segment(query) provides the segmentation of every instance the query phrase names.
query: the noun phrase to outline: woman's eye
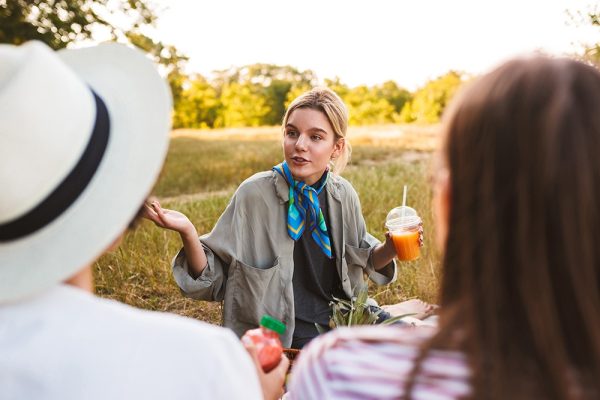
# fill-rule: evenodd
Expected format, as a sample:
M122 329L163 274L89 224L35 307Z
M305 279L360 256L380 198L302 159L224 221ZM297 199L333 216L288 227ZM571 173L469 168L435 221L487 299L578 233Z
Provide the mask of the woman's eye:
M286 134L287 136L292 137L297 137L298 135L296 131L287 131Z
M314 135L310 138L314 141L318 141L322 139L322 137L318 135Z

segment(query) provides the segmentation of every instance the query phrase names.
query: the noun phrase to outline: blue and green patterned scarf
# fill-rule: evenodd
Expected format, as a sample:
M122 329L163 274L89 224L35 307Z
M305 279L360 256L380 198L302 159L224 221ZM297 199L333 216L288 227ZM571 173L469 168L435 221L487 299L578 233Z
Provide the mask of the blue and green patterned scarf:
M273 170L279 173L285 179L289 186L289 202L287 222L287 228L289 236L295 241L300 238L305 228L308 227L308 231L311 232L312 237L328 258L332 258L331 244L324 217L319 204L318 196L325 187L329 173L327 170L316 186L317 189L301 181L294 181L286 161L274 167Z

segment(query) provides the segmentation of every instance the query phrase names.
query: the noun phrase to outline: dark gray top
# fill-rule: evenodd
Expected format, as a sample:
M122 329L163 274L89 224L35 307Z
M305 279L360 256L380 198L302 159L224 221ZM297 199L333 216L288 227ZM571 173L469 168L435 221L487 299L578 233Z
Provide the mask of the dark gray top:
M340 278L336 268L335 253L332 259L327 258L315 241L309 231L305 230L299 240L295 243L293 256L294 260L293 285L295 312L295 327L291 348L301 348L313 338L319 334L315 326L315 322L326 328L331 314L330 302L334 296L338 298L347 298L343 291ZM318 196L321 209L328 227L331 226L328 209L326 192L324 189Z

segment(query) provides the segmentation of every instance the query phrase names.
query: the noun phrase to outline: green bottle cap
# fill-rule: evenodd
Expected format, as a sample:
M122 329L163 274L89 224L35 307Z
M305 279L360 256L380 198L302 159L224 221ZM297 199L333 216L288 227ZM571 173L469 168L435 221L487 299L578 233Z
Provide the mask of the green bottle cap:
M261 318L260 325L264 327L272 330L276 332L281 335L285 332L286 328L285 324L282 322L268 315L265 315Z

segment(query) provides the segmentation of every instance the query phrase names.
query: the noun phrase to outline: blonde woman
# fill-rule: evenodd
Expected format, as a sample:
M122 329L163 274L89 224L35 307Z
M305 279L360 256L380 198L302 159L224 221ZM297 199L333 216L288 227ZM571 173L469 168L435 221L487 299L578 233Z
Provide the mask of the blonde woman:
M388 284L395 279L396 272L394 244L389 240L382 244L367 232L357 193L349 182L339 175L348 161L351 147L346 138L348 115L345 105L333 91L325 88L315 88L301 95L291 103L283 119L283 143L284 161L269 171L257 173L241 184L211 232L199 238L195 228L186 216L176 211L162 209L158 202L150 203L146 216L161 227L177 231L181 236L183 248L173 261L173 276L185 295L196 299L224 301L223 323L239 335L257 326L262 315L268 314L281 320L288 326L282 340L285 347L300 348L319 333L314 323L327 326L330 315L329 303L333 297L349 298L365 287L364 274L377 284Z

